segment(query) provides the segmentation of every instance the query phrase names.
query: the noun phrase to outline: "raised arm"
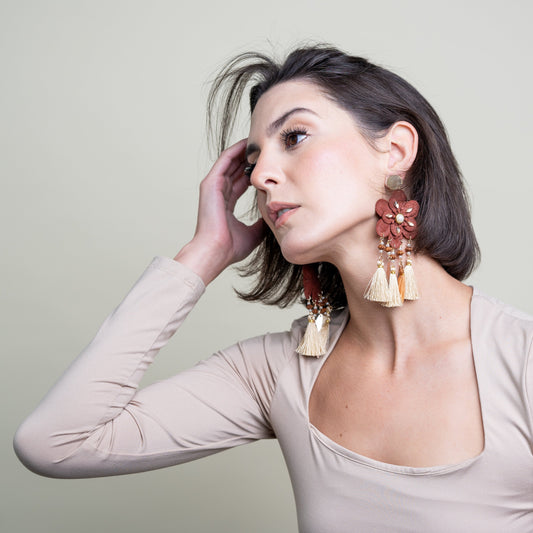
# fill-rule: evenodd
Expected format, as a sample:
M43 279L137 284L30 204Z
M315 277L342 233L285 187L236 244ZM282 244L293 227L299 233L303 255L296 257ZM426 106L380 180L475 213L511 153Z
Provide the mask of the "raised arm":
M39 474L55 477L88 477L121 474L159 468L204 456L226 448L261 438L273 437L268 418L268 397L274 386L264 338L252 339L216 354L187 371L138 391L139 380L160 349L174 333L202 293L205 285L228 265L247 255L259 241L261 222L249 228L234 218L233 209L238 198L248 186L243 172L242 153L244 141L225 151L202 184L198 225L194 238L176 257L179 261L161 257L155 259L114 312L107 318L90 344L77 358L30 416L21 425L15 437L15 450L24 464ZM260 393L254 390L254 372L262 384Z

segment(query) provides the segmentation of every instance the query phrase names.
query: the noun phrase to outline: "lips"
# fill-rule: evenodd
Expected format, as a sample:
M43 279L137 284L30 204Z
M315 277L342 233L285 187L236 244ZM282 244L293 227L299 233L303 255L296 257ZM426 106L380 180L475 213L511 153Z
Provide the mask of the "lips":
M300 206L296 204L287 203L283 202L272 202L266 206L270 220L274 223L275 227L280 227Z

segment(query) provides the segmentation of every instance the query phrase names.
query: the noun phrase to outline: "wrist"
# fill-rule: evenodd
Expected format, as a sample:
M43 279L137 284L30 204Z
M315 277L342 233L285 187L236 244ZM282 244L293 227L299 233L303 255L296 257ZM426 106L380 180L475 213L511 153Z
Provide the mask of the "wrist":
M226 258L226 254L222 250L215 247L210 243L205 243L199 242L193 239L182 248L174 258L174 260L186 266L200 277L206 286L218 276L229 264Z

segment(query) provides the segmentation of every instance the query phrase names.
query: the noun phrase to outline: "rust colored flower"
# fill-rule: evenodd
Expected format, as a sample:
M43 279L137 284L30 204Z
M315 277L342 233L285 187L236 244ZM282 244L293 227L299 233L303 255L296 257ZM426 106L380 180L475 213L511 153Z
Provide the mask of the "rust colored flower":
M378 236L388 239L393 248L398 249L401 245L402 238L408 239L412 239L416 236L417 230L417 226L415 218L418 214L419 210L419 205L417 201L413 200L408 201L403 191L397 190L391 196L388 202L383 199L378 200L376 204L376 214L380 217L376 225L376 229Z

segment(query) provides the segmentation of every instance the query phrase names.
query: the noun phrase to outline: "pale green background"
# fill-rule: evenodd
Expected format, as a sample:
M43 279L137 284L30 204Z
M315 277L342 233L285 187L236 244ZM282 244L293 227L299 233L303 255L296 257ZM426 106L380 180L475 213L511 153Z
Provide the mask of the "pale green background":
M211 164L206 155L204 112L208 81L224 60L238 52L253 49L282 51L305 39L326 40L395 70L417 86L436 108L446 124L473 197L474 220L484 255L483 265L470 280L484 290L532 313L530 274L532 267L531 237L533 192L531 163L533 83L531 69L533 3L526 1L372 1L342 0L295 2L272 0L265 2L224 1L216 3L165 1L4 0L0 2L0 162L2 213L2 292L3 360L0 524L2 532L76 533L95 532L289 532L297 530L293 497L281 455L275 440L240 448L192 464L144 474L96 480L53 480L35 476L18 463L11 448L12 434L68 364L90 340L104 317L114 308L154 255L173 255L194 229L198 182ZM214 282L179 334L161 354L144 383L163 378L239 338L287 327L303 309L280 311L237 301L231 292L236 276L231 271Z

